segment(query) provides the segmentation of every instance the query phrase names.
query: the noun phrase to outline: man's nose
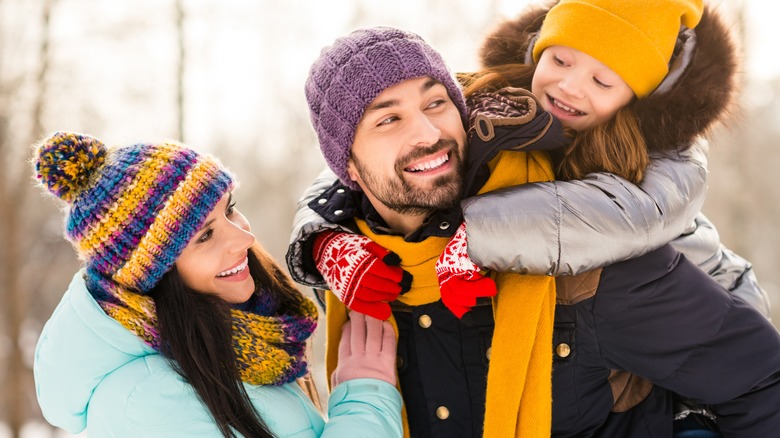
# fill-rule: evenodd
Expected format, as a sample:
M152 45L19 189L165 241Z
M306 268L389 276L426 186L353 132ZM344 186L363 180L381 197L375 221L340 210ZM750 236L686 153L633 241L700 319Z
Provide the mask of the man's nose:
M432 145L439 141L441 137L441 130L435 121L422 112L420 112L415 119L411 129L413 130L411 138L411 143L414 145Z

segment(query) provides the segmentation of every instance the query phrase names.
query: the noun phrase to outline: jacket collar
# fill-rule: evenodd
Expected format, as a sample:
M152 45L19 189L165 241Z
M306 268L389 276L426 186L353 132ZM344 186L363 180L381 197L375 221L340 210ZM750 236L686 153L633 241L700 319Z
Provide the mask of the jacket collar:
M392 231L376 210L362 191L350 189L338 180L332 186L308 204L309 208L330 222L342 224L351 222L355 218L364 219L372 231L378 234L393 235L399 234ZM419 242L431 236L440 237L451 237L457 229L462 219L459 206L450 209L438 210L425 221L421 227L403 238L408 242Z

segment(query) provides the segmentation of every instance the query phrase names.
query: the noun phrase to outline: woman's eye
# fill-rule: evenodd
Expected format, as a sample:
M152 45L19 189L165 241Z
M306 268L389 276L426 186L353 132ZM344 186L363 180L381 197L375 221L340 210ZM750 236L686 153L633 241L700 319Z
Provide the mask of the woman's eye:
M206 231L198 238L197 242L199 243L203 243L207 242L211 238L213 234L213 230L210 229Z
M228 206L226 210L226 212L228 216L234 213L236 209L236 203L237 202L233 201L232 202L228 204Z

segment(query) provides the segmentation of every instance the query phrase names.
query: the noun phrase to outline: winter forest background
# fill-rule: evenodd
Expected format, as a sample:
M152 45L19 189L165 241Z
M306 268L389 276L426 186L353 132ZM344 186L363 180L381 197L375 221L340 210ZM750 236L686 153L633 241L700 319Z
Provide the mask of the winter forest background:
M324 165L317 149L302 91L309 66L323 47L354 28L378 25L397 26L418 33L442 52L455 72L477 69L476 53L483 36L503 17L514 17L529 1L397 0L391 2L272 0L0 0L0 389L0 437L68 436L46 425L36 403L31 370L34 345L42 327L79 266L72 248L62 237L62 217L54 202L34 187L29 163L30 145L55 129L89 133L110 144L177 139L217 155L238 174L242 184L236 195L239 207L251 221L256 236L282 264L297 198ZM724 244L754 263L756 274L774 302L774 322L780 321L780 229L776 225L780 210L780 155L775 149L780 141L780 58L776 54L778 7L770 0L714 0L728 14L746 49L741 114L729 130L718 130L711 145L709 194L703 211L717 224ZM316 339L315 357L322 357L321 338ZM314 373L319 377L323 367L315 361Z

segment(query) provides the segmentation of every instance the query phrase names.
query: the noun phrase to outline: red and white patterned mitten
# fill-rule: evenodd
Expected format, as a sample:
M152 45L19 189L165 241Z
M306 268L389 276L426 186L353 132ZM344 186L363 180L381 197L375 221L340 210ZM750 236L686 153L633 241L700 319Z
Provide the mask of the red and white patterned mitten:
M442 302L454 315L460 318L467 312L476 305L477 297L491 297L496 295L497 289L494 281L480 273L480 268L472 262L467 253L467 243L465 221L447 245L436 263L435 267L440 287Z
M408 291L411 286L412 276L406 271L399 267L400 259L396 254L384 248L363 235L334 231L323 231L316 236L313 247L313 255L317 268L333 292L346 307L381 320L387 320L392 312L388 303L395 300L402 293Z

